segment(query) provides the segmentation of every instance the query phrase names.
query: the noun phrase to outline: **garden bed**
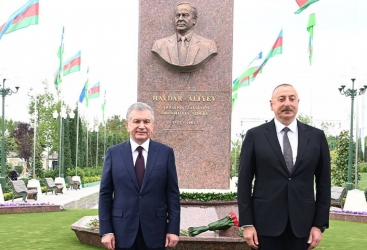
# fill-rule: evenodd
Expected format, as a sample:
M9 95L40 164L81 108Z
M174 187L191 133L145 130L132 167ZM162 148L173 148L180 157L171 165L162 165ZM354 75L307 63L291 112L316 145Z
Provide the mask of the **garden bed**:
M24 213L28 213L49 212L59 212L60 210L60 205L47 204L37 203L28 203L30 204L24 203L18 203L14 204L10 203L3 203L5 204L0 204L0 214L9 214Z
M354 222L360 222L367 223L367 212L351 212L339 210L335 210L337 211L330 211L329 218L332 220L338 220Z
M98 182L83 183L82 184L83 189L84 188L93 186L101 184L100 183L100 181L96 181Z

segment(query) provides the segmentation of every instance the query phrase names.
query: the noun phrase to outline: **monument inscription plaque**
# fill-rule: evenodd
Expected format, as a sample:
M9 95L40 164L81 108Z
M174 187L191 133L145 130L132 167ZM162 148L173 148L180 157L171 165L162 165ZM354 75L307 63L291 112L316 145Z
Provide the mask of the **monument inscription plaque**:
M197 8L198 20L195 25L195 32L204 37L215 42L218 55L212 57L193 72L178 72L176 68L171 67L153 52L151 50L155 41L175 32L173 22L177 4L181 1L159 0L140 0L139 48L138 69L138 101L145 102L154 108L156 117L154 139L174 147L180 188L197 189L228 189L230 176L230 144L231 110L232 41L233 11L233 0L204 0L190 3Z

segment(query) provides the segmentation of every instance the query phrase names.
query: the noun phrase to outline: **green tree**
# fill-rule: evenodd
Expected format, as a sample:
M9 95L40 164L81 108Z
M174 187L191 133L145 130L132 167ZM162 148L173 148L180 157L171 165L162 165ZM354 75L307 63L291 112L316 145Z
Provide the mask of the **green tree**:
M240 140L236 140L231 142L232 146L231 153L231 177L236 176L238 176L238 172L240 163L240 156L241 146L241 142Z
M301 114L303 113L299 113L297 118L300 122L310 125L312 124L312 116L306 115Z
M347 131L341 131L337 142L337 154L334 161L334 159L332 159L332 166L331 173L332 177L333 185L340 186L344 186L348 179L348 164L349 142L349 132ZM354 171L354 167L352 167L352 180L353 182L355 178ZM354 158L355 149L354 147L353 152L353 156L352 158L354 162L355 156ZM352 164L353 166L353 161Z

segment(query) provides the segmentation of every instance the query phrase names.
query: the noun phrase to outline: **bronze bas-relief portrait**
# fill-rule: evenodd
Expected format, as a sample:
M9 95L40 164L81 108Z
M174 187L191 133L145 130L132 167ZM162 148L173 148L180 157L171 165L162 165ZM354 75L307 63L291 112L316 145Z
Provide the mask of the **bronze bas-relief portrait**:
M191 3L184 2L177 5L175 9L174 26L175 24L176 33L168 37L155 41L151 51L162 59L172 68L181 72L191 72L201 67L212 57L217 54L217 50L216 43L212 40L199 36L193 29L197 21L197 10Z

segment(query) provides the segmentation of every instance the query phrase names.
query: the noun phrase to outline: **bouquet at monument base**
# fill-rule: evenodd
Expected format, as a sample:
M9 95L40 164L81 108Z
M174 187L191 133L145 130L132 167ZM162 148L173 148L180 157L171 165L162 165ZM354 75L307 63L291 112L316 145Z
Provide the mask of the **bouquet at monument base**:
M201 233L209 230L211 231L220 230L224 230L229 228L233 226L238 226L238 220L236 215L232 212L231 211L228 215L221 219L211 223L206 226L193 227L189 227L188 230L189 237L190 236L195 236Z

